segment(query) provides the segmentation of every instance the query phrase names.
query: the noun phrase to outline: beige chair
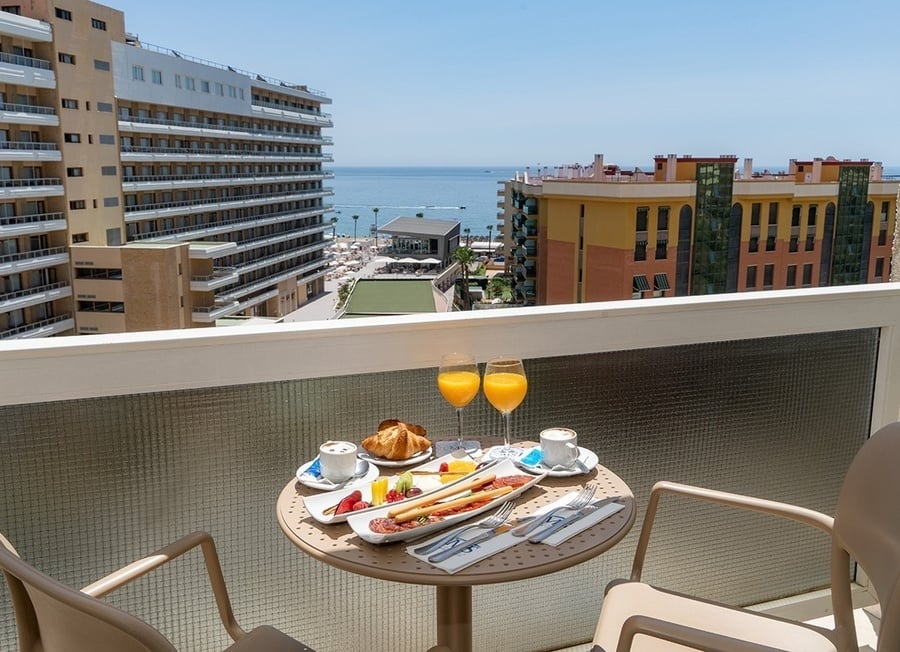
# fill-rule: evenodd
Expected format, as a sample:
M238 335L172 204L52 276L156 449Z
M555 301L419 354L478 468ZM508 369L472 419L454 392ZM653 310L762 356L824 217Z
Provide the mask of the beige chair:
M235 621L214 543L210 535L204 532L195 532L117 571L79 591L50 578L23 561L6 538L0 533L0 566L6 578L15 612L20 648L21 652L175 652L173 645L158 631L143 621L99 599L199 545L202 551L220 616L228 633L236 642L227 648L228 652L312 652L311 649L269 626L260 626L247 633Z
M864 444L847 471L840 493L834 518L792 505L666 482L657 483L652 491L634 559L630 581L615 581L607 588L591 652L664 651L693 649L750 652L780 650L857 652L858 647L851 605L850 558L858 562L868 577L881 606L881 620L878 635L878 651L893 652L900 650L900 422L881 429ZM822 629L659 589L640 582L648 541L660 497L666 492L786 518L821 529L831 537L831 594L836 629Z

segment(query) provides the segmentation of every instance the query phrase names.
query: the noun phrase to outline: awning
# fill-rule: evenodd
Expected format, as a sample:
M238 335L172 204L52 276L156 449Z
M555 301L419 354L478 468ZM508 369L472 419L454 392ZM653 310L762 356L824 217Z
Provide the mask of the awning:
M667 278L667 274L663 273L659 273L654 275L654 290L670 290L670 286Z
M405 257L407 258L402 258L397 260L396 262L398 263L405 264L417 264L422 261L409 257Z
M648 291L651 289L646 275L634 275L633 278L633 291L638 292Z
M420 261L418 261L424 264L440 264L441 262L440 260L433 258L426 258Z

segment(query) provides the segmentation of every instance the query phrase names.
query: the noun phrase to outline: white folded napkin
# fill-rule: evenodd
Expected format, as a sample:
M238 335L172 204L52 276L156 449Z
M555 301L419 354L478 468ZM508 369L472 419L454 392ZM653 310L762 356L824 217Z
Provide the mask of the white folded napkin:
M446 535L446 530L426 541L419 541L414 545L407 547L407 553L416 558L426 562L451 574L455 573L483 559L524 541L522 537L514 537L509 531L477 544L470 550L463 550L438 563L428 562L428 557L438 551L432 551L427 554L421 555L414 553L412 549L417 548ZM472 539L484 533L484 529L475 529L465 533L464 539Z
M413 545L407 547L407 553L416 558L426 562L451 574L455 573L484 559L518 544L526 542L527 538L517 537L508 531L477 544L470 550L463 550L438 563L428 562L428 557L437 551L432 551L427 554L415 554L413 550L446 535L446 530L425 541L418 541ZM624 508L623 504L609 503L591 514L574 522L547 538L543 543L555 547L588 528ZM545 513L551 509L569 502L576 492L572 492L534 512L535 517ZM471 539L483 534L484 530L475 529L465 533L464 539ZM565 512L561 515L552 517L547 526L571 514L571 512Z
M623 509L625 505L615 502L611 502L575 521L545 539L542 543L554 547L558 546L574 536ZM557 500L536 511L535 515L539 515L569 502L574 494L569 494ZM531 534L536 534L546 527L572 515L571 511L565 511L551 517L548 523ZM600 502L603 498L592 500L591 505Z

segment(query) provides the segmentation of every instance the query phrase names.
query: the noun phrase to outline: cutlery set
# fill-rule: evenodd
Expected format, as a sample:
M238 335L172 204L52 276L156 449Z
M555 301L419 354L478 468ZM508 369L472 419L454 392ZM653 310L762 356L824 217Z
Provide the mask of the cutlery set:
M511 501L504 502L494 514L476 523L457 528L439 539L411 550L416 554L422 555L433 553L426 559L431 563L438 563L510 530L513 536L525 538L531 543L541 543L549 537L575 522L588 516L608 504L618 500L619 496L608 497L593 503L591 501L596 491L596 485L587 485L570 499L565 505L558 506L541 515L518 518L513 524L507 520L516 504ZM485 530L473 537L463 538L464 534L477 530ZM556 517L564 512L570 512L561 518Z

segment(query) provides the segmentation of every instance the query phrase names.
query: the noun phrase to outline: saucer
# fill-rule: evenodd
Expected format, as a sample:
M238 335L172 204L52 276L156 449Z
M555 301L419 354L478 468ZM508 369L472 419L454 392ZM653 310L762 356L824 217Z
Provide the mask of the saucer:
M519 464L524 468L533 470L536 472L546 472L547 476L552 477L569 477L584 474L575 464L569 469L560 469L551 471L549 467L540 462L533 465L522 464L520 459ZM591 450L579 447L579 458L589 469L593 469L599 462L598 455Z
M418 453L407 459L401 460L391 460L373 455L364 450L358 451L358 457L372 464L387 468L396 468L409 466L427 460L432 454L432 446Z
M297 480L302 484L310 488L325 491L331 491L337 489L340 483L333 483L323 478L316 479L308 475L304 475L305 471L317 460L314 459L304 464L297 469L296 474ZM378 478L380 472L378 468L370 462L366 461L368 468L364 476L352 480L339 487L343 489L349 488L368 483Z

